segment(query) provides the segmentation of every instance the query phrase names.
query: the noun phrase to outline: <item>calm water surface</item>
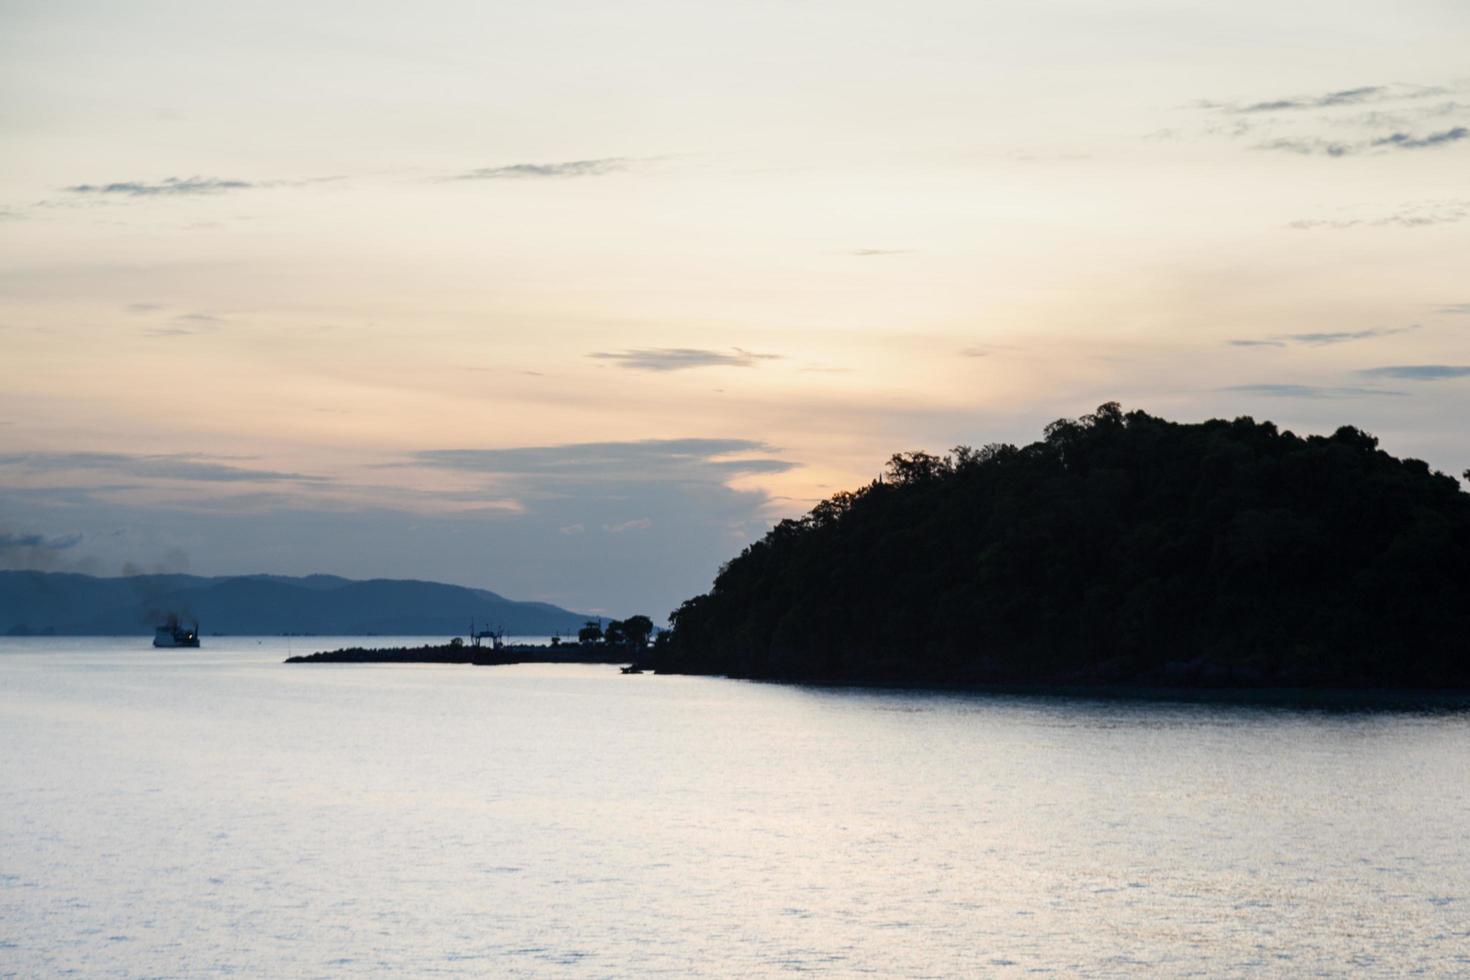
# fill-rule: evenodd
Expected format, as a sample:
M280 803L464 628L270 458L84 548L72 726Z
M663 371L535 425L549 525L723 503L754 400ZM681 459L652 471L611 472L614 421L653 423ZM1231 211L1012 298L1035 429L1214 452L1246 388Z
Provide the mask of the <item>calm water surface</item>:
M658 974L956 976L1019 974L1470 975L1470 714L1452 710L1387 713L814 689L697 678L622 676L609 667L281 666L283 656L350 642L206 637L203 650L153 651L146 640L0 640L0 974L341 976L357 974L636 977Z

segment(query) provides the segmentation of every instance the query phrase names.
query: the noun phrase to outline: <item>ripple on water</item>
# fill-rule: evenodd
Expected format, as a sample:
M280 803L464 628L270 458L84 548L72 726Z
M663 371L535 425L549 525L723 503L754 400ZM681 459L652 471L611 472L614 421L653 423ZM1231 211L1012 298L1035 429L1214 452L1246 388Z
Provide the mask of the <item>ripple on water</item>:
M1002 972L1223 974L1466 973L1470 932L1460 921L1470 875L1467 714L1449 710L1389 712L813 689L563 668L296 671L281 666L271 641L220 641L203 657L180 660L108 641L10 647L0 659L0 929L1 969L22 975L373 974L643 976L782 972L930 976Z

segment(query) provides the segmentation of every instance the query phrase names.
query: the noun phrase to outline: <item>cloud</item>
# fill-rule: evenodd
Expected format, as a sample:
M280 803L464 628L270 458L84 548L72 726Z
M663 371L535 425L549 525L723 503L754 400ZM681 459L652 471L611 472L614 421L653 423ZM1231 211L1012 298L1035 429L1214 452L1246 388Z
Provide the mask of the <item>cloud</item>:
M11 569L53 570L64 564L64 553L69 552L85 539L82 533L71 533L58 536L49 536L39 533L15 533L0 529L0 568Z
M1440 86L1366 85L1307 95L1300 94L1246 102L1197 101L1194 106L1218 114L1205 131L1238 139L1259 133L1267 137L1252 148L1304 156L1343 157L1441 148L1470 139L1470 128L1453 118L1467 109L1460 101L1439 99L1457 90ZM1384 109L1372 108L1365 111L1340 111L1387 103L1399 103ZM1436 125L1446 127L1420 133L1415 127ZM1326 132L1302 132L1307 127L1326 128ZM1433 105L1420 104L1430 98L1438 99Z
M1470 200L1445 200L1413 202L1402 206L1392 213L1375 218L1305 219L1290 222L1287 227L1300 230L1329 229L1343 229L1355 227L1379 227L1394 226L1412 228L1454 223L1470 218Z
M316 483L325 482L324 478L301 474L236 466L213 461L219 458L200 454L174 454L140 455L98 452L32 452L0 454L0 467L15 467L33 473L52 473L73 471L106 472L144 479L214 483L253 482L295 482Z
M80 533L74 533L56 537L49 537L36 533L17 534L8 532L0 532L0 553L10 553L17 551L37 549L49 551L57 551L71 549L81 542L83 537Z
M687 438L493 449L422 450L411 457L414 464L438 468L485 473L543 483L554 490L556 481L634 481L678 479L720 483L740 474L785 472L795 465L766 455L774 450L768 444L744 439Z
M1405 334L1416 330L1420 327L1416 324L1405 327L1393 328L1373 328L1355 331L1316 332L1287 335L1286 339L1296 343L1311 346L1326 346L1358 340Z
M1340 142L1314 138L1308 139L1295 139L1281 138L1258 144L1253 148L1271 151L1279 151L1302 155L1324 155L1332 157L1342 157L1358 152L1354 146Z
M161 337L172 336L191 336L216 331L226 322L221 318L213 315L201 313L188 313L174 316L167 325L153 327L146 331L149 335Z
M1381 86L1362 86L1313 96L1298 96L1274 99L1230 107L1228 111L1243 113L1254 113L1329 108L1346 105L1354 105L1381 99L1386 90Z
M620 534L630 530L647 530L653 526L653 521L648 518L638 518L617 523L602 525L605 532L612 534Z
M907 249L860 248L848 251L846 254L858 257L872 257L905 254L909 254L913 250Z
M194 176L186 178L170 177L156 183L137 181L125 181L102 184L81 184L69 186L63 189L74 194L100 195L116 195L136 197L195 195L211 195L233 190L250 189L261 185L241 180Z
M1298 230L1333 229L1343 229L1360 226L1367 223L1360 219L1300 219L1288 223L1286 227Z
M1439 86L1367 85L1315 94L1286 96L1251 102L1222 102L1202 101L1194 104L1198 107L1233 114L1252 115L1327 109L1393 101L1409 101L1446 95L1450 90Z
M600 176L627 170L639 162L633 158L614 157L550 163L524 163L476 169L442 179L454 181L509 179L566 178Z
M1025 346L1019 345L989 343L991 344L978 344L960 349L957 353L961 356L972 358L985 358L998 353L1013 352L1025 350Z
M1456 365L1429 364L1425 365L1401 365L1377 367L1363 370L1358 373L1368 377L1379 377L1418 381L1430 381L1470 377L1470 365Z
M753 367L761 361L779 359L780 355L755 353L736 348L729 352L704 349L680 348L651 348L626 350L619 352L594 352L588 355L592 358L612 361L625 368L648 371L663 372L705 367Z
M510 580L527 580L526 594L569 589L579 596L577 608L625 604L664 611L708 584L720 563L766 530L773 519L775 505L766 490L734 481L792 470L797 464L779 457L768 443L744 438L683 438L484 449L425 450L411 455L406 465L453 471L463 479L481 473L488 493L511 494L525 507L519 514L487 516L495 535L484 559L509 569Z
M1273 397L1317 399L1325 399L1386 396L1402 396L1407 393L1385 389L1358 387L1325 387L1297 384L1249 384L1226 387L1220 390Z
M1372 141L1371 145L1376 147L1389 146L1401 149L1413 149L1430 148L1470 138L1470 128L1459 126L1422 137L1415 137L1403 132L1398 132Z
M1323 155L1331 157L1341 157L1361 154L1372 151L1401 150L1414 150L1441 147L1466 139L1470 139L1470 128L1458 126L1453 128L1419 137L1403 132L1396 132L1387 136L1349 143L1319 138L1280 138L1256 144L1255 149L1286 152L1302 155Z
M1461 303L1443 307L1436 311L1439 315L1470 315L1470 303Z
M1419 324L1394 328L1385 327L1351 331L1309 332L1293 334L1279 335L1264 339L1235 339L1227 341L1228 345L1238 347L1284 347L1292 344L1306 346L1327 346L1355 341L1403 334L1419 329Z

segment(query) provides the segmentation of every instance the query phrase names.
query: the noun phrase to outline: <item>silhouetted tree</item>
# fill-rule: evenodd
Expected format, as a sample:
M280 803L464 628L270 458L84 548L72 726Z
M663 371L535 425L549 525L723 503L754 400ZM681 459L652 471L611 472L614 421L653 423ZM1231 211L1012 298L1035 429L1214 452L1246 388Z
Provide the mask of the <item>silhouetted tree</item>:
M647 615L637 614L623 621L622 625L628 645L641 649L647 645L649 637L653 630L653 622Z
M628 639L624 622L619 620L610 620L603 632L603 641L607 644L613 646L622 646L626 644Z
M578 630L578 642L582 644L595 644L601 642L603 638L603 632L600 623L596 621L588 621Z
M934 480L947 473L950 468L947 459L922 452L895 453L889 461L886 470L887 479L891 484L901 486Z

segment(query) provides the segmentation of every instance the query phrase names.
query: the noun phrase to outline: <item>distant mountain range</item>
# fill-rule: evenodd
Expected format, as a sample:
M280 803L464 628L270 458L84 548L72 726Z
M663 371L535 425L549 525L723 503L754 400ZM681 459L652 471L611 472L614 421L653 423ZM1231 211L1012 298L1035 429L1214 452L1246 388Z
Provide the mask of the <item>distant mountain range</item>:
M573 634L588 618L548 603L512 601L490 591L424 581L379 579L358 581L327 575L296 577L265 575L210 577L174 574L102 578L79 574L0 570L0 634L116 635L149 633L171 612L187 623L197 620L203 634L275 635L285 633L336 635L463 635L471 628L502 629L509 635Z

